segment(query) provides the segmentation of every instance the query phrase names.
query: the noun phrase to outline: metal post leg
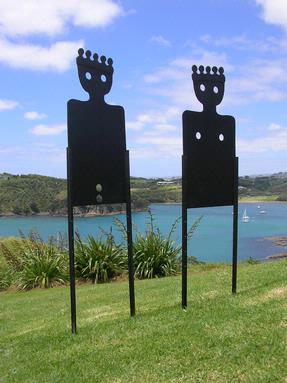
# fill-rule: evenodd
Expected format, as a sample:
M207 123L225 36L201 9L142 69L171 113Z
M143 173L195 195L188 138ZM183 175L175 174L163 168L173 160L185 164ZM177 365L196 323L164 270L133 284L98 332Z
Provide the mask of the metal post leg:
M129 158L129 151L126 151L126 178L127 176L126 183L126 197L127 195L126 204L126 208L127 230L127 235L128 255L128 259L129 281L129 287L130 307L130 315L133 316L135 315L135 302L134 281L134 277L133 256L133 252L132 229L131 206L130 185L130 181Z

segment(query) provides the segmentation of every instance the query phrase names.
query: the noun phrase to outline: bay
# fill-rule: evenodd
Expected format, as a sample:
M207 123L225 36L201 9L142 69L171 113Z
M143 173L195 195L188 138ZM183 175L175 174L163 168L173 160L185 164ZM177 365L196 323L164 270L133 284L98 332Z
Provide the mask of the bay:
M264 239L268 236L287 236L287 204L279 203L239 203L239 232L238 255L240 261L251 257L255 259L263 259L273 254L283 252L284 248L276 247L271 241ZM204 216L188 246L188 254L196 257L200 260L207 262L231 262L232 250L232 207L217 207L211 208L188 209L188 221L189 227L197 217ZM38 216L26 217L0 217L0 236L19 236L19 229L26 235L32 230L37 230L43 239L47 240L49 236L59 233L67 234L67 217ZM121 214L115 216L75 217L75 227L84 238L89 234L96 236L101 234L99 227L108 232L111 226L116 240L121 241L121 234L113 223L113 218L116 217L125 223L125 215ZM152 204L150 208L154 218L154 223L164 235L167 235L174 221L181 216L181 204ZM135 236L137 231L143 233L149 220L148 212L134 212L133 217L134 228L133 235ZM181 234L181 222L179 222L173 236L174 241L179 245ZM243 223L241 219L245 208L251 222ZM267 211L266 214L259 213L263 210Z

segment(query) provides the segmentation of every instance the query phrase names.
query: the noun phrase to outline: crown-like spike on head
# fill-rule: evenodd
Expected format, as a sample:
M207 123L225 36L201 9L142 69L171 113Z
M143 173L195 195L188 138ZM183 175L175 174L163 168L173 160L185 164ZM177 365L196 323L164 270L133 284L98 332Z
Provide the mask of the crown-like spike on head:
M102 73L112 74L114 70L112 65L114 61L110 58L107 60L105 56L101 56L100 60L99 62L99 57L97 53L94 53L93 58L92 60L91 58L92 54L90 50L85 51L85 58L84 55L84 50L85 49L81 48L78 50L77 65L79 66L83 66L92 70L96 70L101 72Z
M204 106L204 110L209 111L216 111L216 106L219 105L222 100L224 93L224 88L225 80L224 71L222 67L217 68L216 66L211 67L207 65L205 69L203 65L198 66L194 65L192 67L192 78L194 86L195 93L197 98Z
M212 72L214 73L210 73L211 71L210 65L205 68L205 74L204 71L204 66L200 65L198 69L196 65L193 65L192 68L193 73L192 76L193 81L197 81L204 82L208 81L211 82L225 82L224 69L221 67L218 68L215 66L212 67Z
M77 63L79 79L82 86L85 91L89 93L90 99L94 102L104 102L104 96L110 92L112 85L114 68L113 70L113 61L110 57L108 60L105 56L98 57L100 56L96 53L92 54L91 50L86 50L86 53L82 47L78 51Z

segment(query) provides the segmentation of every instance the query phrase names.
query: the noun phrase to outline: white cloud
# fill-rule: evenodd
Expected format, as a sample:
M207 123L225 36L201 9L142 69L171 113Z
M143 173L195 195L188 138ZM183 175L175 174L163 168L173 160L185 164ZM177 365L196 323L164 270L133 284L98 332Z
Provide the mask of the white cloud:
M29 173L33 172L47 175L47 173L44 169L48 170L47 165L52 164L57 164L57 168L54 170L60 170L64 173L66 158L66 152L64 147L61 147L54 144L46 145L42 143L37 142L35 143L31 143L28 148L23 146L19 147L15 146L7 147L0 147L0 153L2 168L9 172L18 174L19 170L19 160L21 163L22 169L26 168L25 172Z
M180 113L186 108L196 110L201 107L194 95L191 73L191 65L196 64L223 66L227 71L226 92L224 105L239 105L254 102L267 101L279 101L287 97L286 87L287 83L287 74L284 69L287 65L287 61L283 58L256 60L250 61L240 66L233 66L226 55L213 52L202 52L202 55L194 54L189 57L180 57L170 62L165 66L152 73L144 78L148 91L152 94L165 98L169 104L174 106L167 109L177 111L172 115L162 108L145 112L138 116L136 121L140 126L142 133L134 139L140 150L140 157L154 157L173 158L182 154L182 139L177 132L181 131ZM243 157L251 154L283 151L287 151L287 129L273 122L265 130L265 134L253 139L245 139L239 138L237 143L238 151ZM177 130L176 124L180 124Z
M0 147L0 154L3 155L18 154L23 152L23 148L15 146L16 147Z
M30 120L39 120L47 118L47 115L43 113L39 113L35 111L31 111L29 112L25 112L24 114L24 118Z
M174 136L166 136L164 137L161 135L147 134L140 137L136 140L139 143L151 145L161 146L163 147L167 145L170 147L175 147L177 148L182 145L182 139L178 137Z
M45 35L50 37L54 37L60 34L67 33L70 25L89 28L104 27L114 21L115 18L125 14L120 4L113 0L51 0L47 1L29 0L22 1L14 0L0 0L0 62L12 67L16 68L38 70L53 70L61 72L69 69L72 61L79 47L84 45L83 41L58 41L54 42L49 46L37 45L26 40L26 38L36 35Z
M285 70L287 63L287 59L274 59L261 60L255 60L238 69L236 76L230 77L228 80L228 85L225 97L225 105L228 103L234 105L246 104L250 102L267 101L277 102L287 98L287 93L286 87L287 83L287 74Z
M167 63L167 65L162 67L150 74L148 74L144 77L144 81L149 88L150 93L162 97L167 98L169 103L175 106L175 108L182 111L187 108L192 108L196 110L201 109L201 105L196 100L193 89L193 85L191 75L192 71L191 70L192 65L196 64L198 65L223 66L226 71L231 73L234 71L234 67L229 61L226 54L195 48L188 57L179 57ZM170 123L168 119L164 123ZM157 84L155 88L154 84Z
M2 39L0 42L0 62L15 68L41 70L54 70L60 72L62 72L70 68L72 62L75 58L75 54L79 47L83 46L83 41L71 42L67 41L57 42L48 47L44 47L36 45L26 44L18 44L12 43L7 40Z
M286 49L287 43L286 37L282 38L277 38L273 36L267 36L266 38L256 39L252 39L244 34L240 35L230 36L216 37L206 34L200 37L201 42L208 45L221 48L226 47L238 50L244 50L264 52L277 51L279 52Z
M47 1L31 0L20 1L16 0L1 0L0 5L0 12L1 16L0 27L1 34L11 37L24 36L39 34L54 36L65 31L69 24L76 26L87 27L103 27L112 22L115 18L124 14L122 7L116 2L112 0L51 0Z
M0 99L0 111L6 110L10 110L15 108L20 105L19 104L17 101L10 100L6 100Z
M278 124L272 123L271 123L268 128L269 131L275 131L282 130L282 126Z
M166 132L175 131L177 130L177 126L176 125L168 124L156 124L155 127L156 130L159 131Z
M164 109L158 110L152 110L145 113L140 114L136 117L135 121L130 121L126 123L127 129L138 131L149 125L158 130L173 130L173 126L167 123L170 121L178 117L180 113L179 109L175 107L169 107Z
M144 80L150 93L168 99L168 103L174 105L180 109L187 108L192 108L199 111L202 107L195 98L191 76L191 66L195 64L223 66L227 75L225 90L225 95L221 106L242 105L252 102L268 101L277 102L287 98L287 73L285 69L287 66L287 61L285 57L250 60L239 66L232 64L225 53L209 52L196 48L190 57L180 57L170 62L165 66L160 68L152 73L145 75Z
M232 72L234 68L229 61L225 53L219 53L215 51L209 51L202 49L194 49L192 57L181 57L176 59L171 62L171 65L175 67L185 69L189 68L190 69L193 64L200 65L218 66L224 66L225 70L229 72Z
M247 140L248 139L238 139L237 143L237 147L240 154L249 153L255 154L267 152L271 152L286 151L287 149L287 128L281 126L277 124L271 123L267 128L268 133L264 136L259 138Z
M138 131L142 129L143 129L144 125L145 124L137 120L135 121L131 121L126 123L126 128L130 130Z
M180 57L176 59L171 61L165 66L160 68L154 72L145 76L143 80L147 83L159 83L168 80L184 80L186 83L187 73L191 74L191 69L192 65L197 64L197 65L224 66L225 70L230 72L233 70L233 66L229 62L225 53L220 53L208 51L201 49L195 49L190 57Z
M272 24L280 25L282 27L287 30L287 4L286 0L256 0L256 3L262 7L262 18L263 18L265 22Z
M140 158L159 158L161 157L167 159L180 155L182 145L181 142L181 132L179 136L178 134L180 130L176 124L180 119L181 112L178 108L169 106L165 108L160 108L156 110L150 110L144 113L138 115L135 121L131 123L135 130L141 131L131 140L137 145L136 153L133 154L133 157Z
M160 132L147 132L141 136L136 139L136 144L146 145L146 147L142 148L143 153L153 151L154 156L169 158L173 157L180 156L182 149L182 136L172 135L167 134L165 135Z
M58 135L65 131L67 128L66 124L48 125L40 124L38 125L37 125L30 130L31 133L37 136L43 136Z
M185 74L181 71L178 70L178 68L172 66L172 63L168 65L168 66L160 68L160 69L150 74L148 74L144 77L144 81L147 83L152 83L154 84L159 83L165 80L171 79L176 80L180 80L184 78Z
M130 150L131 156L134 159L148 159L155 158L157 154L155 148L135 148L137 149L132 149Z
M171 42L163 37L164 36L159 35L155 35L157 36L152 36L150 40L150 42L163 46L167 47L171 47Z

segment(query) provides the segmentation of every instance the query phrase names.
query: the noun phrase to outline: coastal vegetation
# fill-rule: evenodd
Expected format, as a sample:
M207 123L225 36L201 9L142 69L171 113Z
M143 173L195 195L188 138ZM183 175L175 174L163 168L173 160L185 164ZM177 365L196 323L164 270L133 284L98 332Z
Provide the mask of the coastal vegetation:
M67 215L67 203L66 180L57 178L38 175L14 175L3 172L0 176L0 214L5 215L13 214L18 215L44 214L57 215ZM131 183L132 205L133 210L147 210L150 203L181 203L181 178L174 178L167 180L161 178L151 179L131 177ZM269 176L239 177L239 196L241 201L249 202L266 201L287 201L287 173L279 173ZM99 215L112 214L124 211L124 205L115 205L85 206L75 208L75 215Z
M61 241L57 241L52 237L45 243L37 233L32 232L26 239L22 234L22 238L5 238L0 241L0 289L6 289L12 286L21 290L28 290L36 287L47 288L68 282L68 257L66 249L61 245Z
M27 238L22 233L21 238L5 238L0 241L0 290L5 290L13 287L17 289L26 290L37 287L44 288L53 287L68 282L69 277L68 270L68 248L67 239L61 236L51 237L45 243L38 233L32 231ZM117 244L111 229L109 233L101 229L101 236L96 238L89 234L85 241L76 231L75 246L75 267L76 277L80 281L90 281L94 284L108 282L127 275L128 263L126 237L126 227L119 219L115 218L114 222L121 232L123 241ZM180 259L181 247L176 245L172 236L181 218L175 221L166 237L162 234L159 228L155 226L153 214L149 213L149 219L144 234L137 232L133 243L134 273L135 277L141 279L162 277L174 275L180 270ZM190 228L187 238L191 239L194 232L200 223L202 217L199 217ZM188 260L193 263L199 263L195 257Z
M133 247L135 274L137 278L141 279L174 275L180 270L181 264L180 260L181 250L181 246L175 244L172 238L172 236L182 218L178 218L171 227L169 232L165 237L155 223L154 217L150 212L149 216L149 220L146 226L146 231L142 234L137 231ZM193 223L188 232L188 239L190 239L202 220L202 215ZM200 263L195 257L189 257L189 262Z
M95 283L107 282L124 273L127 268L127 255L122 245L115 243L112 233L105 233L100 237L96 239L93 236L89 235L86 242L80 237L79 233L76 234L75 249L75 263L76 277L86 280L90 280Z
M5 215L26 215L38 214L67 215L67 191L66 180L58 178L39 175L14 175L3 172L0 176L0 214ZM83 206L75 208L75 215L98 215L118 213L125 210L125 206L120 204L112 205L88 206ZM143 210L148 208L149 202L137 195L133 195L132 200L132 206L133 210Z
M286 378L286 305L287 289L286 278L287 260L256 264L240 263L238 269L238 295L231 295L231 268L227 265L191 265L188 270L188 308L183 312L180 305L181 289L181 276L135 281L136 301L137 312L134 318L129 318L128 282L124 281L106 284L83 284L77 286L77 312L78 334L72 337L70 329L70 304L68 287L49 289L34 289L24 294L20 292L0 292L0 380L6 383L57 382L65 383L116 382L214 382L219 383L242 382L284 382Z

